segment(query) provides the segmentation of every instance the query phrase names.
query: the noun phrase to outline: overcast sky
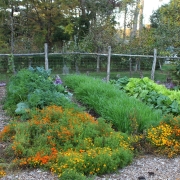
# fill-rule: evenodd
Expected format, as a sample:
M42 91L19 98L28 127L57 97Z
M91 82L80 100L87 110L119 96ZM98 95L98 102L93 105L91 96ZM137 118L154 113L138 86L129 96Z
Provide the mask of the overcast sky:
M144 13L143 11L144 17L144 24L148 24L149 22L150 15L152 15L153 10L154 10L158 9L161 5L166 4L170 2L170 0L144 0Z

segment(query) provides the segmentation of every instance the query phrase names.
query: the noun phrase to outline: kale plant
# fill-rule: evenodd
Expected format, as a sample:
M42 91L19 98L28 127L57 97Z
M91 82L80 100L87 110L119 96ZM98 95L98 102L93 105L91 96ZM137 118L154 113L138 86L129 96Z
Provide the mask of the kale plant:
M38 67L34 69L33 68L20 70L16 75L12 76L8 84L7 85L7 92L5 102L3 107L7 112L10 115L19 114L17 115L22 115L26 114L32 109L39 108L41 109L46 106L54 104L55 105L68 106L72 106L72 104L68 93L62 84L58 83L58 84L54 83L51 77L50 76L50 70L46 71L45 69Z

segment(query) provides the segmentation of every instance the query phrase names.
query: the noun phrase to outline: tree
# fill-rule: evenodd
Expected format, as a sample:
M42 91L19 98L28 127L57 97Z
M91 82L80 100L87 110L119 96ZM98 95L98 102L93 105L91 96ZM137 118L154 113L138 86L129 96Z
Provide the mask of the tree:
M153 14L150 19L151 21L151 27L155 29L155 35L157 40L156 42L156 46L162 50L166 50L164 49L170 46L177 47L179 47L180 45L180 27L179 29L180 23L180 5L178 1L176 0L171 0L169 4L163 6L153 13Z
M49 48L51 49L52 45L52 39L53 33L57 23L62 16L60 5L60 1L56 0L55 1L49 0L42 1L38 0L25 0L23 1L26 8L27 21L28 21L30 27L33 28L33 35L30 36L35 36L39 42L43 43L46 42L49 44Z
M100 53L101 52L107 51L107 47L109 46L113 46L116 44L117 44L115 37L115 35L116 31L115 31L113 22L109 19L102 19L99 21L94 21L91 23L89 33L85 37L82 42L84 47L88 47L86 48L90 50L88 51Z
M128 15L130 8L129 8L134 2L134 0L125 0L121 1L118 5L119 5L119 10L123 12L124 12L123 25L123 42L126 43L126 31L128 24L131 24L129 23L128 22Z
M77 38L77 43L79 43L79 47L82 47L83 51L91 51L102 52L108 45L112 45L116 42L114 36L116 31L115 30L114 26L116 22L115 22L114 18L113 11L116 6L119 6L120 1L116 0L103 0L93 1L89 0L83 1L85 0L80 0L80 4L79 9L80 12L78 17L73 18L76 20L74 24L74 34Z
M2 22L0 23L2 23L1 28L1 32L5 32L5 28L8 28L9 29L10 49L11 54L15 53L14 52L14 45L15 47L14 40L15 42L14 38L16 34L15 35L15 31L17 27L18 22L16 21L17 19L15 15L15 11L16 13L18 8L19 2L15 0L3 0L5 1L1 1L0 5L1 9L1 15L5 17L4 18Z

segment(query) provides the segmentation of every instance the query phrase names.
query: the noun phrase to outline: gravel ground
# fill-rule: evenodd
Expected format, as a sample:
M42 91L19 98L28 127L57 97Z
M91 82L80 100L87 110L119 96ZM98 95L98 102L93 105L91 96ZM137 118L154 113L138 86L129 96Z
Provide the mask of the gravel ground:
M134 160L132 164L120 170L118 170L118 173L115 173L108 176L108 175L103 176L100 178L96 178L96 180L107 180L105 179L112 180L180 180L180 157L175 158L173 159L169 159L161 157L157 157L153 155L145 155L147 156L138 157L140 158Z
M8 118L5 114L5 113L2 109L2 101L5 95L5 87L1 86L3 87L0 86L0 132L3 128L8 122L7 123Z
M162 157L151 155L146 155L137 158L128 166L124 168L119 170L115 173L103 175L95 178L95 180L180 180L180 156L177 157L172 159L169 159ZM51 172L45 172L39 169L34 169L36 170L18 170L14 172L10 172L5 176L0 180L57 180L58 178L50 173ZM2 109L2 105L0 105L0 130L2 130L4 126L8 123L8 118L5 114L5 113ZM0 102L5 95L5 87L0 87ZM1 154L3 150L5 145L2 143L0 143L0 152Z

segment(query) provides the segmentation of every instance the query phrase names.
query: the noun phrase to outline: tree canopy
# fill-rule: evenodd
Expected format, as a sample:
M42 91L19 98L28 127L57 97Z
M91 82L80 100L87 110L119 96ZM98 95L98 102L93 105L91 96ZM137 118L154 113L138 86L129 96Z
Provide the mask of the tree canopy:
M101 52L108 48L107 46L111 45L116 52L128 52L139 48L147 53L151 52L153 48L165 49L168 46L179 47L180 43L179 39L180 31L180 5L177 0L171 0L169 4L163 6L153 13L151 17L151 23L150 27L145 27L143 24L143 13L144 0L99 0L97 1L87 0L23 0L19 1L15 0L2 0L0 3L0 42L2 50L12 53L38 51L42 51L44 42L48 42L50 51L54 51L58 47L62 47L64 42L73 42L76 38L76 43L82 51ZM118 30L115 28L117 24L115 17L115 10L120 12L122 16L119 23L124 26Z

